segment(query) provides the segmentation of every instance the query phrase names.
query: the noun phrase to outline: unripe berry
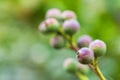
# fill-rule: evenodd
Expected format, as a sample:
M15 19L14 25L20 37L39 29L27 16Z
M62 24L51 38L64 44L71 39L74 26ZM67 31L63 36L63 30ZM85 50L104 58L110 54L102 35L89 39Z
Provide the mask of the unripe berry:
M65 45L65 41L63 37L59 35L55 36L54 37L50 39L50 44L53 48L58 49L63 48Z
M73 73L76 71L77 71L78 67L74 59L70 58L69 58L65 60L63 65L64 69L68 72Z
M95 57L103 56L105 54L106 50L106 45L103 41L99 40L94 40L96 41L91 42L89 46L89 48L93 50Z
M55 8L51 9L49 9L46 14L46 18L53 18L60 19L61 18L60 14L61 16L61 11L59 9Z
M88 47L91 42L92 42L92 38L91 37L87 35L82 35L84 36L81 36L78 40L77 44L79 48L86 47Z
M94 60L94 56L93 51L89 48L83 47L85 48L80 48L82 49L78 50L77 55L78 61L83 64L89 64Z
M78 30L79 30L80 26L79 22L76 20L72 19L70 20L66 20L63 24L63 28L66 33L66 34L71 35L75 34Z
M61 15L61 16L63 20L72 19L76 19L76 15L73 11L68 10L64 11Z
M39 26L39 30L43 33L47 33L46 25L44 21L42 22L41 22Z
M50 32L56 32L58 29L60 24L59 23L56 19L52 18L49 18L45 20L46 29Z
M89 67L86 65L84 65L80 63L78 65L78 69L81 73L86 74L89 72Z

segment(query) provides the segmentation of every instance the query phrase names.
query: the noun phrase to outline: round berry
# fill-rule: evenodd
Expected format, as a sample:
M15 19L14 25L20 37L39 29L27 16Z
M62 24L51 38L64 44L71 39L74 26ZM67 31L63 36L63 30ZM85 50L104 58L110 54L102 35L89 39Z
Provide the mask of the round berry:
M61 15L61 16L63 20L72 19L76 19L76 15L73 11L68 10L64 11Z
M47 31L45 22L44 21L40 23L39 28L39 29L42 33L46 33Z
M45 20L46 29L50 32L56 32L57 31L59 27L59 23L56 19L52 18L49 18Z
M93 50L95 57L103 56L105 54L106 50L106 45L103 41L99 40L94 40L96 41L91 42L89 46L89 48Z
M54 36L54 37L50 39L50 44L53 48L58 49L63 48L65 45L65 40L62 36L58 35L56 36Z
M73 73L76 71L77 71L78 67L74 59L70 58L67 58L64 62L63 67L64 65L64 69L68 72Z
M89 48L83 47L85 48L80 48L82 49L78 50L77 55L78 61L83 64L89 64L94 60L94 56L93 51Z
M89 67L86 65L84 65L80 63L78 65L78 69L81 73L86 74L89 72Z
M71 35L75 34L78 30L79 30L80 26L79 22L76 20L72 19L70 20L66 20L63 24L63 28L66 33L66 34Z
M46 14L46 18L53 18L60 19L61 15L60 17L61 13L61 11L59 9L55 8L51 9L49 9Z
M92 38L88 35L82 35L78 40L77 44L79 48L86 47L88 47L91 42L92 42Z

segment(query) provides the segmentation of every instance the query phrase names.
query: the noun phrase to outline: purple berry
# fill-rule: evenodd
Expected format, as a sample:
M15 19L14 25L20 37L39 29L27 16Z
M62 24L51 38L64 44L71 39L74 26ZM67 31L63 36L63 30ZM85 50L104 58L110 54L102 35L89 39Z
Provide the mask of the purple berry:
M74 34L79 30L80 26L79 22L76 20L72 19L70 20L66 20L63 24L63 28L66 33L66 34L73 35Z
M94 56L93 51L89 48L83 47L85 48L80 48L82 49L78 50L77 55L78 61L83 64L89 64L94 60Z
M65 41L63 37L59 35L56 36L50 39L50 45L54 48L59 49L64 47L65 45Z
M76 19L76 15L73 11L68 10L64 11L61 15L61 16L63 20L72 19Z
M77 64L74 59L70 58L67 58L64 62L63 66L66 71L69 72L73 73L73 72L77 71L78 67Z
M92 42L92 38L88 35L84 35L82 36L78 39L78 40L77 44L79 48L86 47L88 47L91 42Z
M49 32L53 32L57 31L59 27L59 23L56 19L52 18L49 18L45 20L45 24L47 29Z
M106 50L106 45L103 41L99 40L94 40L96 41L91 42L89 46L89 48L93 50L95 57L103 56L105 54Z
M61 15L60 17L61 13L61 11L59 9L55 8L51 9L49 9L46 14L46 18L53 18L60 19Z

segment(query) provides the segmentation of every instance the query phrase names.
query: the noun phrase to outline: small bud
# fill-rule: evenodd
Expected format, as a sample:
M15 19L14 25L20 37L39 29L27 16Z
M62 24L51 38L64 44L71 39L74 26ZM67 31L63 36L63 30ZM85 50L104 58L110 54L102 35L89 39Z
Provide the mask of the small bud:
M103 41L99 40L94 40L96 41L91 42L89 46L89 48L93 50L95 57L103 56L105 54L106 50L106 45Z
M46 18L53 18L60 19L61 15L60 17L61 13L61 11L59 9L55 8L51 9L49 9L46 14Z
M57 31L59 27L59 23L56 19L52 18L49 18L45 20L46 29L50 32L56 32Z
M86 65L84 65L80 63L78 65L78 70L83 74L87 74L89 71L89 67Z
M64 47L65 45L65 41L63 37L59 35L56 36L50 39L50 45L54 48L59 49Z
M76 15L73 11L68 10L64 11L61 15L62 19L65 20L72 19L76 19Z
M72 20L66 20L63 24L63 28L66 33L66 34L73 35L74 34L79 30L80 26L79 22L76 20L70 19Z
M45 22L41 22L39 26L39 30L43 33L47 33L47 31L46 27Z
M88 47L91 42L92 42L92 38L91 37L87 35L82 35L84 36L81 36L78 40L77 44L79 48L86 47Z
M78 50L77 55L78 61L83 64L90 64L94 59L94 55L92 50L88 48L84 47L85 48L80 48L82 49Z
M77 71L78 67L74 59L70 58L69 58L65 60L63 65L65 70L68 72L73 73L76 71Z

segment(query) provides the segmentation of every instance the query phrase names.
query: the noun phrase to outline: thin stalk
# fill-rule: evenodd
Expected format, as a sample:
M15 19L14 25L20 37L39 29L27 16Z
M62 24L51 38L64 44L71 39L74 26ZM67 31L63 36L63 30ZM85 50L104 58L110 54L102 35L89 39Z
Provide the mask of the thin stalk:
M90 80L88 78L79 72L75 72L76 76L77 75L80 80Z
M97 59L95 59L94 64L94 68L96 72L97 75L99 76L100 80L106 80L99 68L98 66Z
M73 40L73 37L71 37L65 34L62 29L59 29L59 33L68 41L71 46L72 49L76 52L77 52L79 48L77 47ZM96 74L97 74L100 79L101 80L106 80L100 70L97 63L97 62L96 58L94 64L91 65L91 64L88 65L91 70ZM78 76L78 73L77 74ZM79 75L80 75L80 74L79 73Z

